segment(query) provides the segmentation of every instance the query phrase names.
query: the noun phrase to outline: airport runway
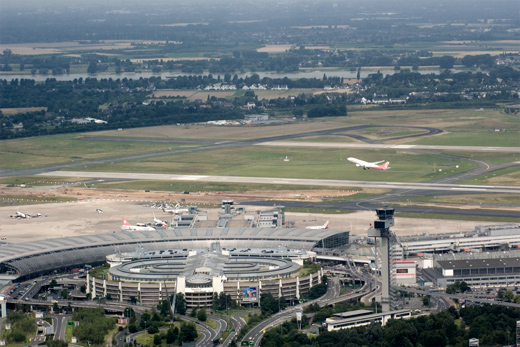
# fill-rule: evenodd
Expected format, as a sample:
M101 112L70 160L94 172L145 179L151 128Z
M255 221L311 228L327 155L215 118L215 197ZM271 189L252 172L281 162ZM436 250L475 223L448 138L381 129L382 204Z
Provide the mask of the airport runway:
M294 185L306 185L336 187L350 188L355 187L364 187L394 189L430 190L456 192L502 193L507 193L520 194L520 187L514 186L489 186L425 183L378 182L362 181L337 180L305 179L277 178L255 177L227 176L191 175L157 174L135 173L99 172L67 171L52 171L45 174L46 175L65 177L86 177L100 179L148 180L166 180L193 181L208 182L231 183L250 183L271 184Z
M480 146L458 146L436 145L419 145L397 144L399 145L389 144L349 143L325 143L303 142L277 141L271 141L269 142L263 142L256 145L265 146L290 147L300 147L298 148L309 146L309 147L332 148L342 148L347 149L352 148L375 149L409 150L414 150L418 149L425 150L433 150L473 152L495 152L520 153L520 147L502 147Z

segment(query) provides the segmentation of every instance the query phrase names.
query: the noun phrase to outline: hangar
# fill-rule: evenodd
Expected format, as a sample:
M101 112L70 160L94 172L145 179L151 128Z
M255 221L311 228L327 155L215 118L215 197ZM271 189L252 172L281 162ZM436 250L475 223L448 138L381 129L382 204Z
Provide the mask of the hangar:
M509 251L487 252L435 255L433 261L433 267L428 269L424 269L423 273L427 279L433 282L436 287L446 288L449 285L453 284L457 281L461 282L465 281L469 287L479 287L516 286L520 285L520 251L516 250Z

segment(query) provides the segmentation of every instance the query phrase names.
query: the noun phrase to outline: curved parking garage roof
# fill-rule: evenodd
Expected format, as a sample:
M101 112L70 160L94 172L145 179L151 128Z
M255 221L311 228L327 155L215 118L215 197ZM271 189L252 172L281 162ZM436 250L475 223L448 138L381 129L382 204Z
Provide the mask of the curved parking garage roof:
M169 259L153 258L136 260L113 267L109 270L113 278L129 281L148 281L154 282L174 280L179 276L184 276L191 281L201 276L207 283L207 277L211 280L212 276L225 277L233 280L253 278L277 278L289 276L300 271L300 265L289 260L283 259L260 257L245 253L232 255L225 255L220 252L211 252L207 250L198 250L197 254L183 259ZM291 252L287 251L280 253L288 258ZM205 271L200 273L201 268Z
M19 276L24 276L48 270L104 261L106 256L118 252L131 252L140 246L150 250L204 248L208 247L211 242L218 241L225 248L241 247L262 248L272 248L281 245L294 249L311 250L319 241L336 234L345 233L346 230L319 229L278 228L205 228L195 229L189 228L167 229L158 229L154 231L126 231L111 233L50 239L32 242L5 244L0 247L0 264L16 270Z

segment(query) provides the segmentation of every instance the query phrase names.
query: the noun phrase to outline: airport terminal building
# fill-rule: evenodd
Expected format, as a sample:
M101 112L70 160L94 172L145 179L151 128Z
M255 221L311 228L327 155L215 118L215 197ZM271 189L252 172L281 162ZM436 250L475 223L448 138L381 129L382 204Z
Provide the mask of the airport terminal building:
M253 289L258 293L269 291L275 296L282 295L288 300L300 298L321 281L322 272L300 275L300 266L305 259L314 259L314 250L346 247L349 242L349 232L345 230L292 228L272 224L268 227L214 227L198 228L180 227L158 228L154 231L127 231L60 238L13 244L5 244L0 247L0 278L14 280L34 277L58 271L66 271L89 264L93 266L113 262L108 278L88 278L88 290L94 298L109 295L113 300L126 301L133 297L143 304L154 304L174 293L184 292L189 306L206 305L211 302L213 293L223 291L242 303L255 300L244 298L244 294ZM150 251L153 255L136 255L136 250Z

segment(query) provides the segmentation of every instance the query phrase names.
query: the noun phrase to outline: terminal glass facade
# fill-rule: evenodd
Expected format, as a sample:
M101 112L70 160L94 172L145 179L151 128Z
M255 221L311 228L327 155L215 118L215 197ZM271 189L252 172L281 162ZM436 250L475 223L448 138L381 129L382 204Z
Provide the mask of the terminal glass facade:
M343 232L335 234L318 241L315 247L318 248L340 248L345 246L349 244L349 232L347 231L348 232Z

